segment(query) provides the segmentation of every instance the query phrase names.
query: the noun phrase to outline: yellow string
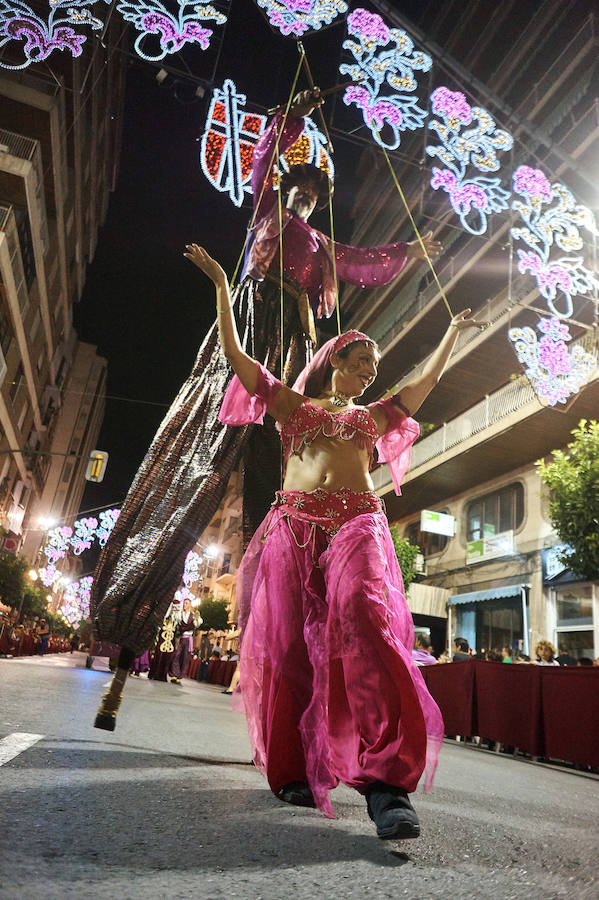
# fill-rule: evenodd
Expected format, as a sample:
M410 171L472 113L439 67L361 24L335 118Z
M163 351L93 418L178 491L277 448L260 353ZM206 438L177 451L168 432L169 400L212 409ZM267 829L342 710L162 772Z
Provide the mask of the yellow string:
M382 149L391 173L395 185L403 202L405 209L431 271L439 291L452 320L454 316L444 291L438 278L431 259L428 253L405 197L404 194L385 147L380 145Z
M328 202L329 206L330 224L331 248L335 289L335 299L338 334L341 334L339 297L339 290L337 272L335 250L334 224L333 219L333 215L332 196L330 183L329 182Z
M267 169L267 174L263 182L258 201L254 204L254 208L251 220L246 235L230 284L233 289L252 229L254 225L256 216L262 200L269 178L273 171L273 165L278 156L279 139L285 127L288 115L301 69L303 60L303 53L302 51L291 89L286 105L282 123L277 139L273 153Z
M283 382L284 370L284 290L283 267L283 233L282 210L282 203L281 190L279 189L277 193L278 197L279 238L280 274L280 378ZM277 138L276 147L278 151L279 141Z

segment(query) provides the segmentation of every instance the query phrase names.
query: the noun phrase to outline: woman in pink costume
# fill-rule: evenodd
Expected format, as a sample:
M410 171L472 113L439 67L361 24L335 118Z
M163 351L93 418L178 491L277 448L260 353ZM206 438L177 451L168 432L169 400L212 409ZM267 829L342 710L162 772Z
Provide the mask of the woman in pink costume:
M242 350L237 333L226 274L203 248L188 244L186 256L209 276L216 286L219 335L224 352L235 373L221 410L221 420L227 424L261 423L267 410L280 426L286 470L283 487L247 550L237 578L242 630L240 694L254 752L254 761L279 799L301 805L316 805L327 817L333 814L328 792L341 781L366 796L368 811L381 838L417 838L421 826L408 798L425 772L425 790L431 786L443 734L443 719L412 659L413 625L382 503L374 491L369 471L376 445L379 461L388 462L397 492L409 462L410 447L418 435L418 425L409 415L417 410L442 375L461 328L481 327L463 311L454 317L443 340L421 374L397 396L361 408L353 403L375 379L380 353L371 338L353 330L324 344L290 390Z

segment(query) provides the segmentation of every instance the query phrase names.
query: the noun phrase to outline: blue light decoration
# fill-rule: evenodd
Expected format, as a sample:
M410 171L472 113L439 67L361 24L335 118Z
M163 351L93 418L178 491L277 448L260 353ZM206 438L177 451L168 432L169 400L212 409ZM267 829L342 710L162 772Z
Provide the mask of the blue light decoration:
M70 25L87 25L96 30L101 28L103 24L101 20L92 15L88 7L92 6L97 0L51 0L48 19L42 18L26 3L21 0L0 0L0 49L13 42L16 44L22 42L23 62L12 64L0 58L0 66L7 69L15 70L24 69L32 63L45 60L54 50L69 50L74 58L81 55L86 36L75 32Z
M518 270L523 274L528 272L535 277L540 293L544 298L551 313L560 318L570 318L573 313L573 297L588 294L599 286L599 281L594 273L584 266L583 255L552 257L552 249L554 245L569 254L584 247L578 226L582 226L594 235L598 234L591 209L577 203L569 189L560 183L551 184L541 170L522 165L513 173L513 190L523 199L514 199L511 207L520 214L525 226L512 227L511 235L514 240L522 240L531 250L518 250ZM558 291L562 299L563 308L557 308Z
M338 16L347 12L348 7L344 0L257 0L258 6L263 9L272 27L276 29L285 36L301 37L305 32L319 30L324 25L328 25Z
M251 194L251 175L254 147L265 129L267 120L266 116L244 110L247 95L239 93L232 79L226 79L222 88L215 88L210 104L201 143L200 162L204 175L219 192L228 193L231 200L236 206L241 207L245 194ZM280 158L279 167L287 170L290 165L302 163L314 164L327 172L330 178L334 179L334 165L326 149L327 139L318 129L312 119L305 117L304 131L293 146Z
M450 202L465 229L475 235L483 234L487 229L488 215L508 209L510 192L501 186L501 181L499 177L468 176L468 167L472 166L482 172L498 171L500 165L496 152L511 150L514 138L507 132L498 128L491 115L482 107L472 107L462 92L454 92L445 87L438 87L431 95L432 112L443 120L430 119L429 129L436 133L441 141L441 145L427 145L426 152L429 156L437 158L447 168L441 169L436 167L432 169L431 187L435 190L440 188L448 194ZM474 127L461 130L476 121Z
M348 33L358 40L347 39L343 44L343 48L350 51L356 60L355 64L343 64L338 68L341 74L347 75L360 84L349 86L344 93L343 101L347 105L355 105L362 111L363 119L378 144L389 149L396 149L400 144L402 130L415 130L422 126L427 114L418 104L418 98L410 95L419 86L414 75L415 70L426 72L431 68L432 58L421 51L414 51L413 42L403 30L388 27L380 16L359 7L348 16L347 23ZM391 137L385 140L382 130L385 125L391 130ZM394 93L385 93L385 87L390 87Z
M525 367L525 374L539 398L551 406L567 402L568 398L578 393L583 386L589 382L597 367L597 359L580 345L576 345L569 351L566 344L571 341L571 336L567 325L556 316L547 319L541 318L537 324L537 332L543 335L539 338L533 329L529 327L509 329L508 335L513 344L518 359Z
M194 0L177 0L178 10L176 14L171 13L159 0L131 0L121 0L116 6L126 21L132 22L136 29L141 32L134 44L134 49L140 57L149 61L159 61L167 55L179 52L186 43L199 44L203 50L208 49L213 31L202 26L201 22L212 21L219 25L224 24L228 18L211 4ZM141 48L154 36L159 36L158 43L151 53Z

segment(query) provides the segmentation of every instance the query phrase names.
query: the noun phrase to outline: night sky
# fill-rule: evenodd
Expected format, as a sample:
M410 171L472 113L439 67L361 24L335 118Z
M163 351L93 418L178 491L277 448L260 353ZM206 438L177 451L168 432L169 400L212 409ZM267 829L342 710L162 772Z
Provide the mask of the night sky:
M111 454L104 483L87 485L81 509L120 504L166 410L189 372L203 337L214 318L215 304L211 284L182 255L185 243L193 241L206 245L232 275L251 214L251 198L238 210L226 194L220 194L208 183L199 166L200 142L211 96L210 87L202 99L195 98L195 82L170 76L159 86L155 77L159 68L132 57L128 69L123 141L118 182L88 275L82 299L75 311L75 326L81 339L93 343L109 361L106 414L97 446ZM261 111L287 99L299 58L294 41L273 32L252 0L234 0L214 78L217 87L229 76L248 97L247 108ZM334 206L337 239L350 240L352 225L350 218L356 167L361 148L335 138L336 189ZM316 84L335 85L346 23L303 39ZM210 80L217 53L204 57L193 47L184 60L198 76ZM313 215L312 223L329 232L328 210ZM164 65L183 69L180 57L165 58ZM338 102L335 124L350 112ZM355 128L362 119L354 109L351 120ZM111 397L128 397L137 402L116 400Z

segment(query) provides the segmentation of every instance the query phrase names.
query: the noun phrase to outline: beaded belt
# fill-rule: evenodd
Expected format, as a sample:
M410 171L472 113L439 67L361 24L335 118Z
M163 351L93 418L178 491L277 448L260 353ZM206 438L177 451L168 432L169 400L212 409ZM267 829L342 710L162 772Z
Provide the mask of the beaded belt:
M328 491L320 488L310 492L290 490L277 491L272 510L278 509L290 516L318 526L333 537L343 524L358 515L365 513L379 513L384 512L383 502L374 491L355 492L345 488L335 491Z

